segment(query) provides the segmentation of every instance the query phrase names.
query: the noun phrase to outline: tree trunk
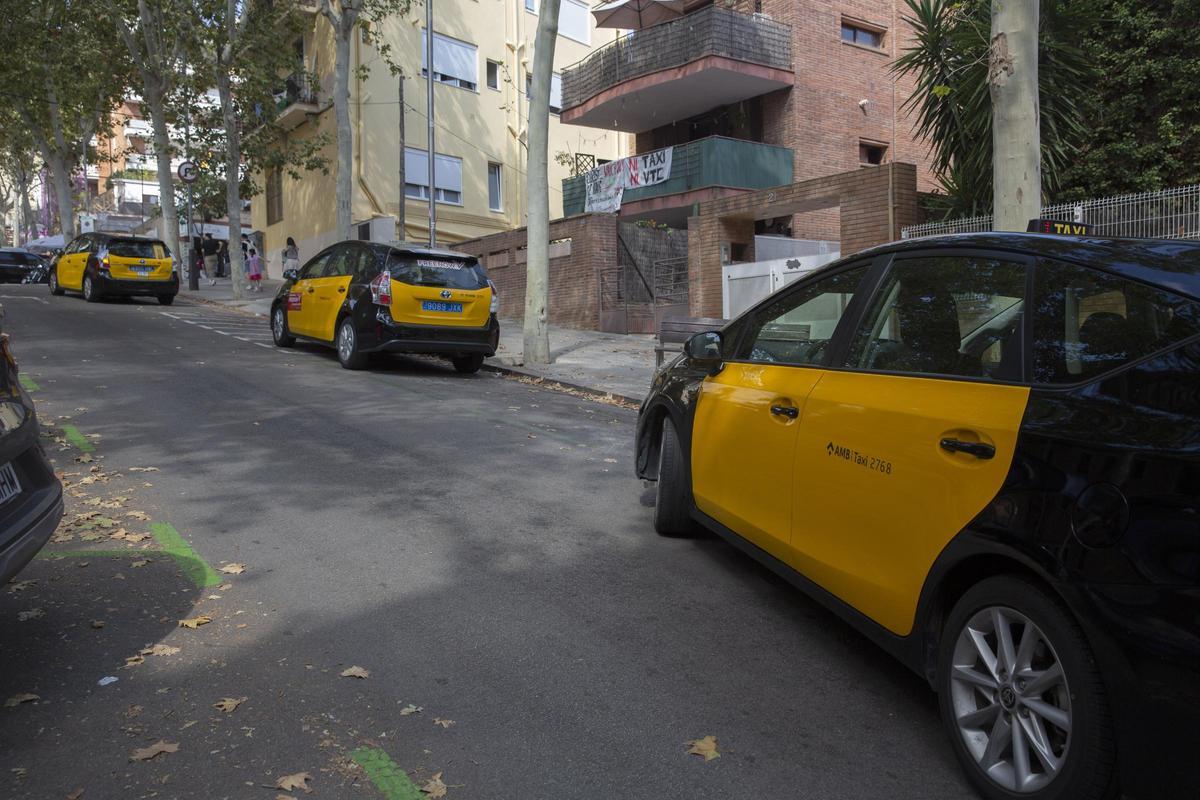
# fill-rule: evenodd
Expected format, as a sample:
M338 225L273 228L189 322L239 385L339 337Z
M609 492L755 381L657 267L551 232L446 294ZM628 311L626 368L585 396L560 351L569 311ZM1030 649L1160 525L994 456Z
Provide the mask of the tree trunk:
M549 98L552 80L554 51L556 43L560 0L542 0L535 45L528 129L527 210L527 252L523 355L525 363L547 364L551 362L548 325L548 248L549 226L548 157Z
M42 154L46 166L51 175L55 197L58 208L60 233L64 236L64 243L76 235L73 202L73 193L71 185L71 164L56 153L46 152Z
M230 264L230 274L234 299L244 298L245 281L242 254L240 245L241 225L240 172L240 138L232 96L228 71L221 70L218 75L217 82L226 139L226 156L225 171L228 230L228 249Z
M171 171L171 146L165 112L162 85L146 74L144 82L146 104L149 108L154 136L154 145L156 156L160 197L160 207L166 229L165 238L173 253L177 264L183 264L184 254L180 244L179 221L173 187L173 175Z
M33 213L29 203L29 192L30 184L29 175L24 166L20 164L17 177L20 207L20 243L23 244L36 237L36 226Z
M1041 208L1040 134L1038 79L1038 52L1039 0L991 0L991 35L988 78L993 114L994 229L1000 231L1024 231L1029 220L1039 217Z
M339 24L335 28L335 75L333 96L336 124L337 148L337 168L335 201L336 211L336 229L338 240L350 239L353 142L349 115L350 41L356 28L351 16L353 12L343 6Z

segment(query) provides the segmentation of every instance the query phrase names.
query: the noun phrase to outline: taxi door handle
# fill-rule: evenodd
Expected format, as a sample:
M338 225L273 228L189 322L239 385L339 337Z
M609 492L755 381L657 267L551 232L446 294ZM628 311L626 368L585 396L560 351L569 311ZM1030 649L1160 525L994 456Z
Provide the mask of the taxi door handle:
M315 291L313 287L310 286L305 290L309 293L314 293L314 291Z
M951 438L943 438L940 442L941 448L950 452L959 452L968 454L980 459L992 459L995 455L995 447L989 444L978 442L969 442Z
M784 416L792 419L796 419L799 413L798 408L793 406L773 405L770 409L771 414L779 416Z
M344 287L338 287L338 290L336 290L340 293L344 293L346 292L346 288Z

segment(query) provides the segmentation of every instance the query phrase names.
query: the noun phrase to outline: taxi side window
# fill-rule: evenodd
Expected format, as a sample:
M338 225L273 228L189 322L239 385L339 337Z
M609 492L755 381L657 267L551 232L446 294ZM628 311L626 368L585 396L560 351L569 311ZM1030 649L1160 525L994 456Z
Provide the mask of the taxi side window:
M866 370L980 378L1018 382L1022 380L1024 299L1026 290L1026 267L1022 264L991 257L957 256L929 256L895 260L873 306L852 341L848 366Z
M339 277L351 274L354 261L356 257L356 250L351 246L343 246L334 251L326 262L323 272L313 277Z
M1082 266L1048 260L1040 260L1035 278L1034 314L1033 378L1036 383L1077 383L1182 341L1200 333L1200 305L1168 292Z
M736 360L794 365L819 363L840 320L868 269L865 265L835 274L801 289L789 292L754 315L738 349Z
M336 254L332 251L327 251L319 255L302 267L299 273L299 279L303 280L317 278L323 275L328 261L331 256Z

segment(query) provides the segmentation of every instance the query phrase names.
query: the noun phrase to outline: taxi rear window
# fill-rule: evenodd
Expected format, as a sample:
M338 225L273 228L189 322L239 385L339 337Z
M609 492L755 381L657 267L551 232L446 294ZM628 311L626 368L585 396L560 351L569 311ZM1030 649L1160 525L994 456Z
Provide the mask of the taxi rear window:
M487 287L487 276L479 262L473 259L469 260L420 257L404 254L392 253L387 260L387 268L394 280L411 285L424 286L433 286L469 290L479 290Z
M159 259L166 257L166 249L163 242L123 239L114 239L109 242L108 251L111 256L127 258L136 258Z

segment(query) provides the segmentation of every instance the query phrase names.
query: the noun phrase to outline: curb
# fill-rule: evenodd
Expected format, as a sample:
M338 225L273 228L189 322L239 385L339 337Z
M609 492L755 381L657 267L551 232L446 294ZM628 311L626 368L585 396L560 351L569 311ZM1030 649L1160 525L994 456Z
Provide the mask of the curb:
M540 385L550 388L570 389L598 400L616 400L636 408L640 407L643 399L628 396L620 393L596 388L548 377L523 368L493 363L489 361L485 361L481 369L494 373L533 379L541 381Z
M223 301L189 295L180 295L186 300L208 305L219 307L229 310L261 318L266 318L267 314L236 306L229 305Z

